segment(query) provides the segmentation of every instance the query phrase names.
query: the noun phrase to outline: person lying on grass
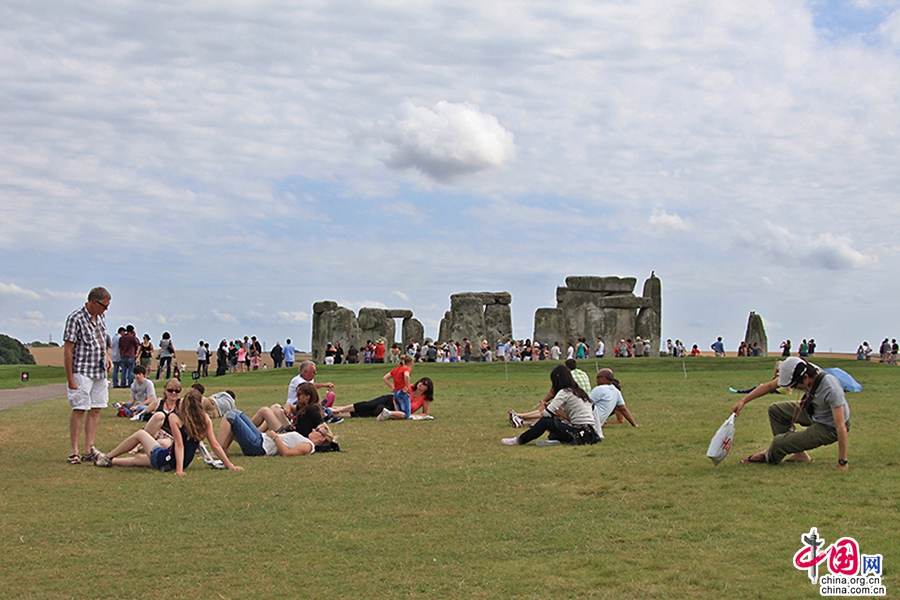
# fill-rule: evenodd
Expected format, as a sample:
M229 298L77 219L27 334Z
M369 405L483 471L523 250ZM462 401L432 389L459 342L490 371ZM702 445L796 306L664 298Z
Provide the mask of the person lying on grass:
M762 384L746 395L731 410L737 418L747 402L767 394L780 387L804 390L804 395L799 402L775 402L768 406L768 415L773 438L767 450L752 455L740 462L744 464L755 463L779 464L789 455L788 462L811 462L808 450L838 442L838 470L848 470L848 434L850 426L850 410L840 381L834 376L823 371L815 365L797 357L790 357L784 360L777 378ZM805 429L795 429L796 424L804 425Z
M314 429L324 422L324 416L317 388L313 383L303 382L296 386L296 402L283 405L277 404L272 405L268 410L277 420L278 426L270 426L268 420L264 418L258 419L259 413L252 419L254 424L261 427L261 431L265 432L270 427L277 432L295 431L307 437Z
M570 371L565 365L558 365L550 374L552 389L555 393L553 399L547 408L541 411L541 416L533 425L517 437L501 439L504 445L522 445L540 437L546 432L550 432L548 436L551 442L564 443L575 443L576 439L586 435L587 439L593 439L587 443L595 443L599 438L594 426L593 406L587 392L581 389L574 380ZM567 422L560 417L563 411L567 415Z
M146 431L139 430L128 437L108 454L99 453L95 459L94 464L101 467L124 466L151 467L164 472L175 469L177 475L184 476L185 470L193 460L199 446L204 439L208 439L213 449L229 470L244 470L230 462L216 439L211 420L202 409L202 395L199 391L191 389L185 396L181 403L179 413L170 413L167 418L172 434L172 440L157 440ZM133 456L121 456L139 444L143 446L145 454Z
M339 407L333 407L334 415L341 418L358 417L375 417L379 420L398 419L405 419L406 415L402 411L394 410L393 395L387 394L370 400ZM409 387L411 420L431 420L430 408L434 393L434 385L432 379L425 376ZM414 414L421 409L422 415Z
M301 456L313 453L317 446L329 445L335 438L326 424L322 423L312 430L306 437L295 431L282 433L277 433L279 421L269 407L262 407L251 421L241 410L228 411L223 419L219 429L218 446L222 453L217 450L217 454L223 461L227 460L225 454L233 441L237 441L245 456ZM259 428L257 422L268 426L264 434Z

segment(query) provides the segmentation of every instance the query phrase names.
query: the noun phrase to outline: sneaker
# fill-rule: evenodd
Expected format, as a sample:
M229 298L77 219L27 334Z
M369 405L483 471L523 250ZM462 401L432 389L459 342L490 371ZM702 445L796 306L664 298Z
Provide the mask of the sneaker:
M112 467L113 465L112 459L105 454L98 451L95 456L93 462L95 466L102 467Z
M732 393L737 393L739 392L735 389L731 387L729 387L729 392Z
M518 445L518 440L515 436L511 438L503 438L500 442L504 445L512 446L510 445Z
M509 420L511 425L515 428L520 428L524 426L524 422L522 418L518 416L516 412L510 409L509 416Z
M332 416L333 417L329 417L328 422L330 424L337 424L342 423L344 419L340 417L336 417Z
M129 419L132 421L137 421L141 419L141 413L138 413L136 414Z
M542 446L540 447L549 446L554 446L561 445L561 442L557 440L549 440L541 439L536 442L536 446Z
M380 414L376 417L376 420L380 421L384 421L392 419L391 418L391 411L390 411L386 408L384 408Z

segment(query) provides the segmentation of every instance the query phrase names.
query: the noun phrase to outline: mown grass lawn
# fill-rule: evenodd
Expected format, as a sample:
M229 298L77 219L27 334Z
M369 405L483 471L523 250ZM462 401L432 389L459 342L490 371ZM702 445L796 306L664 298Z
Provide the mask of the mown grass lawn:
M790 564L802 535L815 525L828 544L843 536L855 537L863 553L883 555L888 596L897 594L893 565L900 555L900 479L897 475L900 369L877 364L822 359L819 365L844 367L866 387L864 392L851 395L850 472L835 472L837 446L814 450L812 465L742 466L738 459L766 447L770 438L763 398L749 404L738 421L733 453L717 468L704 455L710 439L738 398L727 387L747 387L769 379L775 359L660 359L605 360L622 382L625 400L643 428L607 427L605 441L593 447L504 447L498 440L514 433L506 421L506 409L528 410L548 389L551 363L522 363L504 364L416 365L412 377L431 376L437 384L432 422L382 422L365 418L334 425L344 452L289 459L235 456L244 473L214 471L195 461L185 478L146 470L66 465L69 409L64 398L0 411L1 596L5 598L572 598L815 598L819 589ZM208 391L232 388L245 412L284 399L293 369L207 378ZM380 379L386 366L319 366L318 381L334 381L339 403L368 399L387 391ZM97 446L108 450L136 427L107 409L102 416ZM593 359L580 365L591 374L597 369ZM115 389L112 400L126 396Z

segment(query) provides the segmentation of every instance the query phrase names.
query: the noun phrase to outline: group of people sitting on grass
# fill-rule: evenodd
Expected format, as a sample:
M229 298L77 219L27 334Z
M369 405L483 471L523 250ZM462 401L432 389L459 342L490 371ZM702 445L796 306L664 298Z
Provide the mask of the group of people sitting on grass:
M510 423L513 427L520 428L530 425L520 436L501 439L503 445L522 445L537 439L537 445L575 444L580 445L597 443L603 439L602 428L604 424L617 424L627 421L634 427L640 427L626 406L621 393L621 385L609 368L600 369L596 376L596 386L591 389L587 374L577 367L575 359L567 359L564 364L554 368L550 373L551 387L545 397L530 411L519 414L513 410L508 411ZM617 417L616 421L606 422L614 413ZM544 433L548 433L548 439L539 439Z
M397 367L384 376L383 380L393 393L375 399L339 407L333 407L334 394L330 392L325 403L320 402L318 388L334 388L332 382L315 384L316 366L309 360L300 365L300 374L290 383L288 402L258 409L252 418L236 408L234 391L227 390L205 398L203 384L195 383L182 399L181 381L173 378L165 383L163 399L158 399L144 369L137 366L129 404L116 405L120 415L147 421L142 429L130 435L107 454L92 449L93 464L101 467L124 466L142 466L164 471L174 470L181 476L198 451L211 466L233 470L243 470L229 461L228 450L233 442L237 442L245 456L303 456L315 452L339 450L333 433L325 422L326 410L339 416L337 422L348 417L375 417L379 420L398 419L434 419L429 413L434 391L434 382L427 377L410 384L412 357L404 356ZM222 418L216 434L211 420ZM207 451L203 441L208 441L216 458Z

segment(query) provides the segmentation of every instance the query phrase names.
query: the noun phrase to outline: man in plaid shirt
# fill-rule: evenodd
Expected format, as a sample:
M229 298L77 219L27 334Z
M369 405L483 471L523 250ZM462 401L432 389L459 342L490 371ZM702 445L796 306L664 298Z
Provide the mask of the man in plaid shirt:
M99 422L100 410L108 405L108 390L107 375L111 367L104 314L112 297L104 287L96 287L90 291L84 307L72 313L67 319L64 332L64 356L68 390L68 400L72 410L70 421L70 437L72 453L68 458L69 464L79 464L83 461L92 460L97 452L93 445ZM85 454L79 457L77 445L83 423L85 432Z

